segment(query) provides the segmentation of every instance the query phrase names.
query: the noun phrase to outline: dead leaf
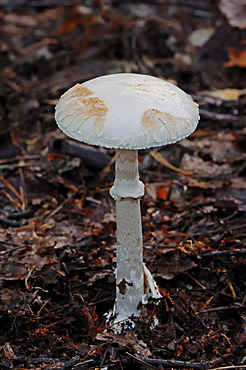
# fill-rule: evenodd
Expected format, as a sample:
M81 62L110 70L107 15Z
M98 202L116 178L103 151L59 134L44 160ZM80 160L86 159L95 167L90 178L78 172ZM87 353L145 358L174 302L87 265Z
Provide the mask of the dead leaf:
M96 24L103 24L104 22L102 18L102 17L93 14L92 9L86 6L73 6L67 9L66 8L66 12L65 19L60 27L56 32L56 35L61 35L68 34L74 31L75 27L79 26L86 27L94 26Z
M229 61L225 63L225 66L228 67L235 67L233 66L242 67L246 67L246 50L241 50L235 49L232 47L227 47Z
M137 356L142 356L143 358L147 358L152 355L151 354L151 353L147 346L143 341L138 339L136 333L135 335L133 331L132 332L128 332L126 336L122 337L123 336L112 333L98 333L96 337L97 340L109 342L118 344L121 347L131 348L139 355Z
M231 189L230 187L230 189L216 193L216 201L215 205L219 207L228 209L241 211L244 212L246 211L246 194L245 189L239 189L241 188L235 189Z
M189 270L197 266L197 265L187 254L181 253L168 253L164 255L161 255L156 268L156 272L154 273L154 277L160 277L164 279L164 280L168 280L172 279L177 275L184 272Z
M191 151L199 150L201 154L202 159L204 156L212 158L214 162L218 162L225 163L231 162L232 163L239 160L243 160L246 158L245 153L240 143L244 139L234 133L234 132L230 133L220 132L211 132L212 137L195 138L194 140L182 140L179 145Z
M222 188L224 183L223 181L217 180L216 180L212 182L203 181L193 178L188 178L188 180L186 183L186 184L188 187L192 187L200 189L210 189L214 190L218 188Z
M238 99L241 95L246 94L246 89L233 89L230 88L226 89L220 89L212 91L204 91L203 93L209 96L216 98L218 98L225 101L235 100L239 100Z
M150 154L155 160L164 166L182 174L186 175L190 175L193 173L190 171L186 171L176 167L169 163L160 153L151 151Z
M191 44L196 47L202 47L211 37L214 34L215 30L216 29L209 27L211 28L199 28L195 30L192 32L191 33L188 38Z
M88 279L88 283L91 284L99 280L103 279L111 274L113 272L110 270L103 270L103 271L95 273L93 276Z
M6 359L12 360L17 358L11 346L7 341L1 348L0 346L0 352L2 352L2 356L5 360Z
M0 160L9 158L14 157L20 154L20 148L18 147L18 143L14 143L13 141L13 137L9 131L5 132L1 132L0 139Z
M0 278L2 280L17 280L22 279L26 276L27 272L27 268L24 264L10 263L6 263L1 266L1 274L2 276Z
M220 11L224 14L228 21L231 26L236 27L241 29L245 29L246 27L246 13L245 0L220 0L219 5Z
M169 190L165 187L158 187L156 191L156 194L157 198L164 200L167 200L168 196L168 194Z
M237 341L239 345L243 345L246 341L246 315L242 315L241 317L241 321L242 321L240 330L237 335Z
M235 141L223 140L219 141L213 140L211 140L209 145L207 148L206 145L202 151L202 155L208 155L212 158L213 162L229 163L229 162L233 163L239 160L245 160L246 158L246 154L242 152Z
M197 156L193 156L187 153L185 153L182 159L181 164L182 162L182 167L186 170L192 170L194 175L195 174L200 176L203 178L214 178L220 176L224 178L230 175L234 172L234 169L226 163L221 165L219 165L210 161L205 161L201 158Z
M150 183L146 183L145 186L145 195L149 197L151 200L156 201L157 199L157 198L165 200L166 199L167 199L168 194L170 186L171 188L171 183L166 181L164 182Z
M246 192L246 183L245 178L241 177L237 177L239 178L233 178L230 180L231 186L234 189L244 189Z

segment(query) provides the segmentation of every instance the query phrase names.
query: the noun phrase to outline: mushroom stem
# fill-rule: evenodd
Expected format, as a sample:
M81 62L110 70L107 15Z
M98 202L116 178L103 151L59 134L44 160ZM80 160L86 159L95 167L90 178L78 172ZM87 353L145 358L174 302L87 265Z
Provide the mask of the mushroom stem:
M142 303L147 303L149 297L160 298L156 284L143 262L142 224L141 223L140 200L144 193L144 184L139 180L138 163L138 156L136 150L130 150L118 149L116 152L116 172L114 185L110 191L111 196L116 200L117 238L117 257L116 280L116 299L114 308L115 322L125 320L133 315L137 317L141 314L141 307Z
M141 198L144 194L144 184L139 180L138 163L138 154L137 150L117 149L116 152L115 180L113 186L110 190L110 195L117 201L121 200L124 198L132 198L136 199Z
M143 260L142 235L140 213L140 200L128 198L120 201L116 201L117 233L117 257L116 280L116 299L114 311L116 315L116 321L124 320L133 315L138 317L140 313L140 308L144 293Z

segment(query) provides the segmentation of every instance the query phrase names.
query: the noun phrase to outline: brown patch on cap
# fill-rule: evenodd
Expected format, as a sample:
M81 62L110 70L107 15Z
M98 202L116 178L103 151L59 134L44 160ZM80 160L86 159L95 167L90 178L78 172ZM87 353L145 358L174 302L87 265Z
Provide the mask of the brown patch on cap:
M59 122L65 127L74 132L78 130L88 118L94 117L93 128L97 136L102 136L104 132L104 125L107 119L105 116L109 109L103 100L97 97L92 97L87 99L82 97L78 97L69 101L63 105L59 109L59 103L57 107L57 112L56 116Z
M145 136L147 137L147 141L151 141L160 142L162 141L163 133L163 125L167 132L167 141L174 141L183 135L180 131L180 127L184 126L184 133L190 130L191 126L190 121L181 117L177 117L169 113L163 112L156 109L149 109L145 111L141 122Z
M90 116L94 115L99 116L104 116L109 109L103 100L97 97L90 97L92 98L84 99L78 99L81 101L85 108L86 113Z
M66 99L73 98L85 97L93 94L93 92L89 89L84 86L81 85L81 84L77 84L71 88L62 95L59 102L60 102Z

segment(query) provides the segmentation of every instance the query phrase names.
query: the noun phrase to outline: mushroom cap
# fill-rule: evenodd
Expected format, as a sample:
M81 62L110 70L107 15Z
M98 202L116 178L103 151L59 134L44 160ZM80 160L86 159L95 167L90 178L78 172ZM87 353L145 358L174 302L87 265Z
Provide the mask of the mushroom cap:
M141 74L124 73L101 76L74 86L62 95L56 107L55 118L60 129L69 136L75 139L89 144L118 149L142 149L161 146L173 143L186 137L194 131L199 119L198 106L189 95L175 85L155 77Z

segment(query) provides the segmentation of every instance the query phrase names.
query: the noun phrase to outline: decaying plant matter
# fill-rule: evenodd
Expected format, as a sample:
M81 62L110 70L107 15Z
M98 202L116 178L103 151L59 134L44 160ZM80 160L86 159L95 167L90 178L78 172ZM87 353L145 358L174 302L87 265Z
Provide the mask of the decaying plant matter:
M245 366L245 218L245 82L243 78L245 65L244 25L245 21L240 3L228 1L133 1L87 1L82 5L75 1L31 0L0 1L0 86L0 369L19 368L95 368L126 369L162 366L203 369L230 366ZM135 329L124 335L112 333L104 314L113 309L115 300L116 234L115 202L108 193L114 182L115 150L94 147L66 137L57 127L54 120L54 108L62 94L79 81L84 82L99 76L119 73L147 74L172 82L190 94L199 105L201 119L197 130L187 138L173 145L138 151L139 177L146 187L141 202L143 241L143 258L162 296L158 306L147 305L148 313L145 318L134 318ZM98 133L102 130L106 107L102 105L102 114L95 124Z

